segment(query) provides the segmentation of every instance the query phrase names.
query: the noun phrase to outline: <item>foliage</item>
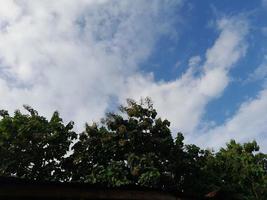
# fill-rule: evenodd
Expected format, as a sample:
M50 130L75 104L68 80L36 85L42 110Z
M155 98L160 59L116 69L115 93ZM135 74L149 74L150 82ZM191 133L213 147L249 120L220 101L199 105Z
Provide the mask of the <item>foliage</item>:
M84 181L93 180L94 183L117 185L130 184L135 184L150 187L154 187L158 186L163 187L169 183L162 180L170 179L170 167L171 163L170 161L171 157L170 153L174 145L172 137L169 128L170 123L166 120L156 118L157 113L148 99L145 103L139 104L129 99L128 106L121 107L122 115L109 113L99 126L95 124L91 125L86 124L86 129L80 136L78 142L72 147L73 153L69 158L67 162L72 162L70 171L75 170L72 177L73 181ZM110 175L114 180L111 181L102 170L107 170Z
M230 192L235 193L239 193L242 199L267 199L267 155L259 152L259 147L255 141L249 142L242 145L232 140L227 144L226 148L222 148L215 156L208 165L208 170L214 176L213 181L217 187Z
M73 131L73 121L65 125L57 112L54 113L50 120L38 115L37 111L28 106L24 106L29 114L23 114L18 110L11 117L7 111L0 111L1 118L0 123L0 176L15 176L30 179L81 182L96 184L101 184L111 187L126 185L136 185L174 191L202 196L210 191L223 191L234 196L238 196L242 199L267 199L267 155L259 152L259 147L255 141L240 144L232 140L217 152L202 149L194 145L184 144L184 136L179 132L175 138L172 137L168 120L157 117L157 113L152 104L150 99L146 99L138 103L132 100L128 100L126 105L120 107L120 113L110 113L98 124L86 124L85 129L82 133L78 134Z
M9 115L7 111L1 111L2 120L0 120L0 156L1 160L0 165L0 175L5 176L15 176L32 179L45 180L57 180L63 178L60 168L61 168L61 161L68 151L71 143L77 136L72 130L73 126L72 121L65 126L59 116L58 112L54 112L54 113L49 121L43 117L38 115L37 111L28 106L23 107L31 114L23 114L19 111L15 112L13 117Z

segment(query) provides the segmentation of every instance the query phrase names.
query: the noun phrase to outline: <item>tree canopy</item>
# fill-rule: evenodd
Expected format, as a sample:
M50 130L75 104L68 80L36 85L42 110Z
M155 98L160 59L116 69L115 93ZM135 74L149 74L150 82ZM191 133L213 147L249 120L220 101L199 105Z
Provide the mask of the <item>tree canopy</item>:
M84 132L76 133L73 129L73 122L64 124L57 111L49 120L39 115L37 111L28 106L23 107L29 112L25 115L18 110L11 116L7 111L1 110L0 115L0 176L10 176L38 180L48 180L70 182L80 182L105 185L111 187L127 185L136 185L164 190L178 191L177 192L202 196L210 191L225 191L241 199L267 199L267 155L259 152L259 147L255 141L240 144L232 140L217 152L210 150L202 149L195 145L189 144L184 144L184 138L182 133L177 133L176 139L172 137L169 120L159 118L149 98L140 102L128 100L126 106L120 106L120 113L109 113L98 123L86 124Z

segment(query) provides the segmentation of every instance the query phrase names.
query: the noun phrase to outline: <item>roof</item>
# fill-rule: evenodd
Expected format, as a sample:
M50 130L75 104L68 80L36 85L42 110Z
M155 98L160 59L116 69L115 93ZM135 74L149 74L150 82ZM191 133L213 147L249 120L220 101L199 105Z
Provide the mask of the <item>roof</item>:
M100 185L95 185L83 183L67 183L47 181L42 181L28 180L11 177L0 177L0 199L23 199L21 198L30 199L81 199L85 200L93 199L112 200L110 199L123 200L125 199L130 200L137 200L141 199L146 200L163 200L193 199L191 198L179 198L173 193L161 191L153 189L135 186L128 186L112 188L108 188Z

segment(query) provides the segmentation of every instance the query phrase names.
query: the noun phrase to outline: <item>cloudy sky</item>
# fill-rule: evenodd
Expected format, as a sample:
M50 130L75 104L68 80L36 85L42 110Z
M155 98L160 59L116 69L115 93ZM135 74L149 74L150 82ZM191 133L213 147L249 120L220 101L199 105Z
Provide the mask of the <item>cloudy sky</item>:
M70 0L1 0L0 5L0 107L11 112L25 104L30 105L49 118L55 109L60 112L65 121L74 120L79 130L85 122L98 121L108 111L113 111L129 97L138 100L142 97L151 97L160 116L170 119L173 136L179 131L184 132L187 142L197 144L203 147L220 147L233 138L241 142L257 139L263 151L267 153L267 0L202 0Z

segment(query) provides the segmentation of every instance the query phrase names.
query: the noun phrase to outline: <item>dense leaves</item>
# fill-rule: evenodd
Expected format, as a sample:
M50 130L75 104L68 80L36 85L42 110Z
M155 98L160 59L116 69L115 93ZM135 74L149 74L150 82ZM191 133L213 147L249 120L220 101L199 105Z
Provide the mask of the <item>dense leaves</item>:
M38 180L47 180L81 182L96 184L101 184L112 187L127 185L136 185L174 191L202 196L210 191L223 191L241 199L267 199L267 155L259 152L259 147L255 141L243 144L230 141L225 148L221 148L218 152L202 149L194 145L186 145L182 134L178 133L176 138L172 138L169 120L158 118L149 98L138 103L129 99L126 106L121 106L120 113L109 113L100 123L86 124L85 129L82 133L78 134L73 131L73 123L71 122L65 125L57 112L54 113L50 120L38 115L37 111L28 106L24 106L29 114L23 114L17 110L12 117L7 111L0 111L1 118L0 123L0 176L14 176Z
M2 120L0 122L0 175L9 176L16 176L26 178L44 180L42 179L55 180L62 179L61 161L68 151L71 143L77 136L72 130L73 126L72 122L66 125L63 124L62 120L57 112L55 112L49 121L45 117L39 116L37 112L28 106L24 106L25 108L30 114L23 114L19 111L16 111L12 117L5 111L1 111Z
M86 130L80 134L78 142L73 147L73 154L67 159L67 163L71 163L71 169L66 169L72 172L72 180L90 182L118 186L126 184L136 184L149 187L159 186L162 187L169 183L168 179L171 179L171 154L174 144L169 128L170 123L166 120L156 119L157 114L149 101L145 106L141 104L140 105L132 101L128 101L128 107L121 107L122 115L111 113L103 120L101 125L86 125Z
M267 199L267 155L262 153L258 153L259 147L255 141L248 143L242 145L237 143L233 140L228 143L226 148L223 148L211 158L207 164L208 172L213 176L211 181L219 188L234 193L239 194L241 199Z

